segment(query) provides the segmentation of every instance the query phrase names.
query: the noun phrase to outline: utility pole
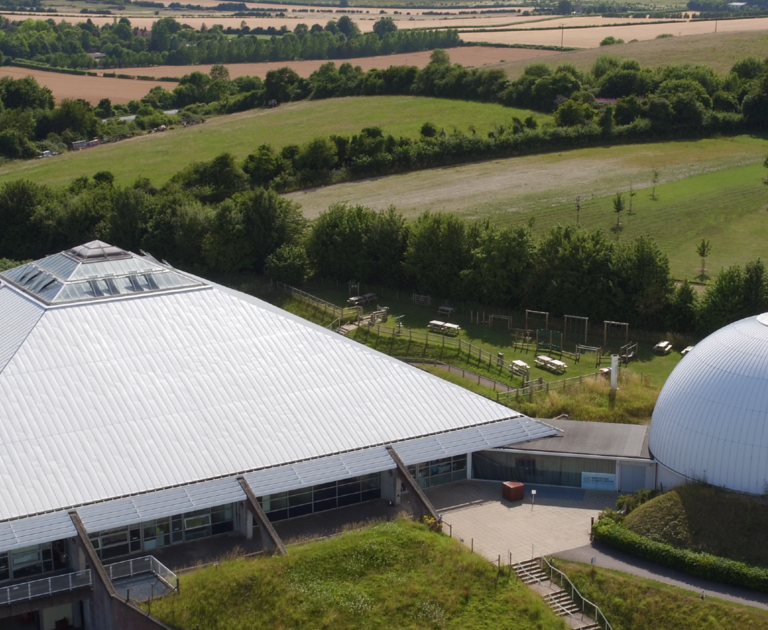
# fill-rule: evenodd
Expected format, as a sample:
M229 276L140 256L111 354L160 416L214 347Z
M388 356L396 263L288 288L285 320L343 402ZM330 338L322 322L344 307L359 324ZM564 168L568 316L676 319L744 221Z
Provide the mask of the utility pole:
M564 24L561 24L561 55L564 51L563 49L564 33Z

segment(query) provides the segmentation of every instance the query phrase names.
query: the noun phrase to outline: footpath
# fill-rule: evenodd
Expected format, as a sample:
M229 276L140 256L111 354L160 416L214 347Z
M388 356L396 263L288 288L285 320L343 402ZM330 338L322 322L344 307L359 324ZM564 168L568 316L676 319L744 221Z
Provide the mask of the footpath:
M674 570L655 563L620 552L605 546L595 543L553 554L556 557L590 564L594 556L596 566L602 567L661 582L707 596L764 609L768 609L768 594L714 582Z

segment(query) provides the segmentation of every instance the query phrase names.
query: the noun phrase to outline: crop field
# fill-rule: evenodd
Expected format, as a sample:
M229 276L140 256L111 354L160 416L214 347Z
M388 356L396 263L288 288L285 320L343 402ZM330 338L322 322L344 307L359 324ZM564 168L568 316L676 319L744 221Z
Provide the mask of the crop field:
M108 169L114 174L118 183L130 183L140 176L148 177L157 185L163 184L174 174L192 162L210 159L224 152L229 152L242 159L262 144L269 143L276 147L303 143L315 137L333 134L356 134L365 126L380 125L385 133L416 137L423 122L431 121L440 128L466 130L473 124L482 135L495 125L510 122L513 116L524 118L532 114L541 123L549 119L547 115L492 104L413 97L384 96L334 99L293 103L269 110L255 110L213 119L202 125L141 137L78 152L70 152L51 159L13 162L0 167L0 183L22 177L33 181L55 185L66 184L76 177Z
M583 28L544 30L513 30L489 29L478 32L459 31L461 38L467 42L511 44L528 44L558 46L562 45L566 47L583 48L597 48L601 41L608 36L622 39L626 42L633 40L652 40L663 34L670 34L675 37L715 33L715 21L682 21L671 23L659 23L637 24L622 26L604 26L593 28ZM717 23L717 33L744 32L760 32L764 34L768 31L768 18L721 20ZM605 52L611 52L620 45L601 48ZM743 55L751 54L751 51L745 49ZM567 18L561 22L568 26ZM614 23L627 21L618 19Z
M365 71L375 68L384 68L401 65L410 65L422 68L430 62L431 51L357 58L330 60L310 60L275 62L226 64L232 78L243 76L254 76L265 77L266 73L277 68L290 67L302 77L308 77L322 65L332 60L337 66L347 62L355 66L359 66ZM526 65L535 61L558 56L558 51L517 48L503 48L474 46L447 49L452 62L471 67L475 67L508 63L522 62ZM212 65L197 65L195 66L160 66L137 68L122 68L120 72L134 74L144 74L152 76L173 76L180 77L195 71L209 72Z
M623 192L628 205L630 185L637 194L633 199L634 212L621 217L621 230L611 232L618 239L628 239L647 233L655 238L670 258L673 274L681 278L698 276L699 263L694 244L705 236L712 241L713 249L706 266L714 271L725 265L745 262L765 255L764 240L768 235L765 214L768 191L762 181L766 171L762 166L768 146L765 140L742 136L731 138L598 148L491 161L362 181L293 193L287 196L301 204L307 217L315 217L333 203L343 201L383 209L392 205L411 218L426 210L455 212L467 218L488 218L499 224L533 223L537 232L576 221L575 198L581 196L580 224L611 230L617 220L610 201L615 192ZM651 199L653 169L660 171L656 200Z
M0 70L0 78L7 77L18 79L30 76L34 77L38 83L51 89L57 101L68 98L73 99L81 98L95 105L103 98L110 98L113 104L119 104L142 98L155 86L160 86L166 89L173 89L177 84L170 82L151 81L72 75L11 66L2 66ZM126 71L126 73L138 72L143 75L155 76L152 68L143 68L137 71Z
M734 63L748 55L753 55L761 59L768 56L768 32L722 32L642 41L585 50L569 51L546 58L536 60L545 62L555 67L562 63L572 63L585 72L590 70L596 59L603 54L638 60L642 66L655 68L667 65L671 62L678 63L691 63L707 65L719 73L725 74L730 70ZM511 80L519 78L530 61L522 60L499 63L498 67L504 69Z

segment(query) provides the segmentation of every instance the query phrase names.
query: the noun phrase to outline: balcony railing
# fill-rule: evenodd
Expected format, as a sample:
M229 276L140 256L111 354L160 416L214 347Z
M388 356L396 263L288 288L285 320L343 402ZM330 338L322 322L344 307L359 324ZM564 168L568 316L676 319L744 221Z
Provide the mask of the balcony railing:
M0 606L74 590L83 587L90 587L92 583L91 570L87 570L59 575L47 578L0 587ZM111 581L129 578L144 574L152 574L166 584L169 590L175 590L178 586L178 578L173 572L151 555L145 557L123 561L104 566Z
M62 592L71 591L78 588L91 586L91 574L90 570L83 571L60 575L28 582L11 585L0 588L0 605L6 605L39 597L47 596Z

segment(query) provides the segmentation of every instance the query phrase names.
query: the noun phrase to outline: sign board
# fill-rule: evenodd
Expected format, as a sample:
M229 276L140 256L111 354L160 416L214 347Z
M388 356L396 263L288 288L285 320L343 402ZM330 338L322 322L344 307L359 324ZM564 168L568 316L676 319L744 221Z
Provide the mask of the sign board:
M582 472L581 487L585 489L616 491L616 474Z

